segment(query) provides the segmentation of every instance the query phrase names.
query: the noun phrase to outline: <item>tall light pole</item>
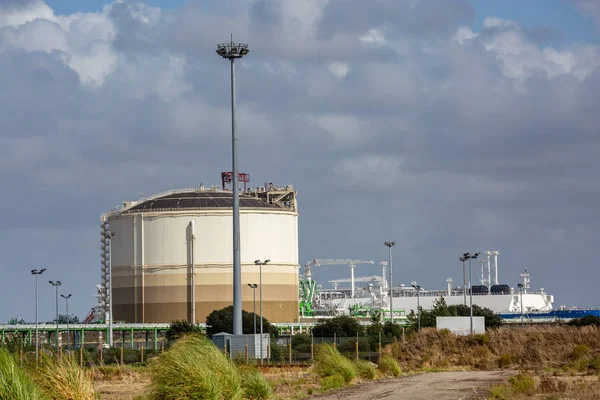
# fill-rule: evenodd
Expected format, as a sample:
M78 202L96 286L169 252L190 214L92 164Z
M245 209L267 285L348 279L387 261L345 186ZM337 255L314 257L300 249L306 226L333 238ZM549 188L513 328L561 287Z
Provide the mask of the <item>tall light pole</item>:
M257 331L256 314L256 291L255 289L259 286L256 284L250 284L249 282L248 286L253 289L253 304L254 312L253 310L254 318L254 334L255 336Z
M39 361L39 355L38 332L38 275L41 275L46 269L44 268L39 270L35 269L31 270L31 274L35 276L35 346L36 364L37 368Z
M523 317L523 289L524 285L521 283L520 282L517 286L519 287L520 293L520 299L521 317L521 328L525 327L524 326Z
M69 351L71 349L70 344L70 340L69 321L69 315L68 300L72 295L73 294L69 294L67 295L61 294L61 297L65 299L66 305L66 311L67 331L67 347Z
M259 301L260 323L260 351L261 365L263 362L263 322L262 299L262 290L263 286L262 281L262 266L268 264L271 260L267 259L263 261L255 260L255 265L260 265L259 274L259 278L260 282L259 283L260 287L259 294Z
M418 320L418 329L420 332L420 328L421 324L420 323L421 319L420 300L420 292L421 288L417 283L413 281L411 284L413 288L417 291L417 300Z
M58 287L62 285L62 281L49 281L50 284L55 287L56 291L56 350L58 354L59 348L59 318L58 297Z
M230 43L219 44L216 51L219 56L230 60L231 66L231 99L232 121L232 171L233 213L233 335L240 335L243 333L242 324L242 302L241 279L240 244L239 209L238 173L237 158L238 158L237 151L236 121L235 117L236 107L235 80L235 72L234 59L241 58L249 52L247 44L235 43L231 37Z
M463 305L466 306L466 277L465 262L467 259L464 255L458 258L460 259L458 260L462 261L463 267ZM469 253L464 253L467 254Z
M393 310L393 283L392 278L393 274L392 269L393 271L392 258L392 252L391 250L394 245L395 247L395 241L387 241L383 244L389 248L389 258L388 262L389 266L389 270L390 292L390 319L391 323L394 323Z
M469 281L470 303L470 334L473 335L473 310L472 305L473 307L472 300L473 293L472 288L472 275L471 260L473 259L477 259L480 254L479 252L473 254L467 253L463 254L464 258L469 260Z
M112 239L117 233L110 231L106 231L105 236L106 241L104 245L108 246L109 252L109 268L108 266L109 274L109 287L107 291L108 295L109 305L109 343L109 347L113 348L113 291L112 285L113 281L112 276L113 276L112 265Z

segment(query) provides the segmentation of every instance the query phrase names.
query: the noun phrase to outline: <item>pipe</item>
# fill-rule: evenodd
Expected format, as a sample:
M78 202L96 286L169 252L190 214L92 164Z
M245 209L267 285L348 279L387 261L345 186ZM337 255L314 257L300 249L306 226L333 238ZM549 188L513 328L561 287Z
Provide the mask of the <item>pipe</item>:
M495 258L494 262L495 268L495 284L498 285L498 280L499 282L498 275L498 259L499 251L495 251L494 254Z
M354 267L356 267L352 264L350 264L351 274L351 298L354 298L355 296L355 289L354 272Z
M191 321L192 325L196 323L196 308L195 303L196 305L195 290L196 290L195 283L195 273L194 252L195 230L195 222L193 219L191 222L191 233L190 237L191 249Z
M144 245L144 213L141 213L141 263L142 285L142 316L141 314L142 323L145 323L145 255L144 250L145 252Z
M489 251L487 251L487 259L488 267L487 265L488 273L488 294L492 293L491 292L491 259L490 255L491 255Z

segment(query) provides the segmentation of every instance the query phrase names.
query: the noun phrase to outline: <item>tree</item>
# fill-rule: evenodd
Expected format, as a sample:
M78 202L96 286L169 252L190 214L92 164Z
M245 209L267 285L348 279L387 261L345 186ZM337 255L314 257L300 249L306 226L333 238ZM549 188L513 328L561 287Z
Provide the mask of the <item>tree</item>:
M223 332L229 333L233 333L233 306L229 306L219 310L215 310L208 315L206 319L207 331L207 335L212 336L215 334ZM254 313L252 313L242 310L242 318L243 334L254 334ZM277 331L275 326L271 325L267 319L263 317L263 332L268 333L272 336L277 336ZM257 334L259 333L260 321L260 316L257 315Z
M333 337L335 332L336 337L355 337L357 333L362 335L363 329L358 320L350 316L340 316L330 319L322 319L312 328L313 336L318 337Z
M436 327L436 317L449 316L470 316L470 307L461 304L448 306L447 305L442 295L440 298L435 300L431 310L426 310L420 309L421 313L421 327ZM485 319L485 329L496 328L501 326L503 322L501 318L490 309L481 307L477 305L473 305L473 316L483 316ZM407 318L412 324L414 329L417 325L417 321L418 317L414 311L412 311Z
M596 326L600 326L600 317L591 315L587 315L581 318L572 319L568 324L571 326L575 326L577 327L593 325Z
M64 314L59 314L59 324L68 324L66 323L73 324L78 324L79 322L78 318L77 316L72 314L68 315Z
M176 320L171 322L170 326L166 333L166 339L169 341L173 341L178 339L185 334L196 333L201 334L201 328L196 325L184 320Z

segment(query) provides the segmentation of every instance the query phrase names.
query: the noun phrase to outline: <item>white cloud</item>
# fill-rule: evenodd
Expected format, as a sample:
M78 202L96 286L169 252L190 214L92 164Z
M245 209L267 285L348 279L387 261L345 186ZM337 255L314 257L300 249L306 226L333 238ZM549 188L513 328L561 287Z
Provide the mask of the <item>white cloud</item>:
M367 33L360 37L359 40L366 43L375 44L384 44L386 43L386 39L384 35L380 30L375 28L370 28Z
M53 22L57 22L57 19L52 9L41 0L36 0L31 2L24 2L24 7L10 7L3 9L0 5L0 28L8 26L18 26L35 20L36 19L44 19Z
M340 79L342 79L346 77L350 70L350 66L346 63L337 62L333 62L328 65L328 70L336 77Z
M462 27L457 30L457 31L454 37L454 41L455 40L462 44L466 41L477 37L477 34L473 32L470 28L466 27Z

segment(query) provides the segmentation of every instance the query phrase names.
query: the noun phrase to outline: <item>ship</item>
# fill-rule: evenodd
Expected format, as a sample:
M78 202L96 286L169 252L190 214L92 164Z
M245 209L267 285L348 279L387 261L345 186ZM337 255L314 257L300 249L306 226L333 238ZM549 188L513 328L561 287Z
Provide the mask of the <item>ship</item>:
M395 320L402 321L413 311L417 310L419 306L425 310L434 308L434 303L442 297L447 305L464 305L469 306L470 302L480 307L489 309L507 319L513 316L546 314L556 312L553 305L554 297L542 288L536 291L531 290L531 278L528 269L521 273L522 282L515 287L498 281L498 259L499 251L485 251L479 260L481 273L478 285L470 285L464 274L463 285L454 285L451 278L446 279L447 287L443 289L425 289L413 282L409 285L401 284L392 288L392 299L390 308L390 294L389 283L386 277L387 262L380 263L382 274L363 277L354 277L354 266L361 264L374 264L374 261L331 259L313 259L306 264L300 282L300 318L306 319L346 315L368 318L376 315L384 319L389 319L392 313ZM312 269L317 266L347 264L351 271L351 278L329 280L333 288L324 288L312 278Z

